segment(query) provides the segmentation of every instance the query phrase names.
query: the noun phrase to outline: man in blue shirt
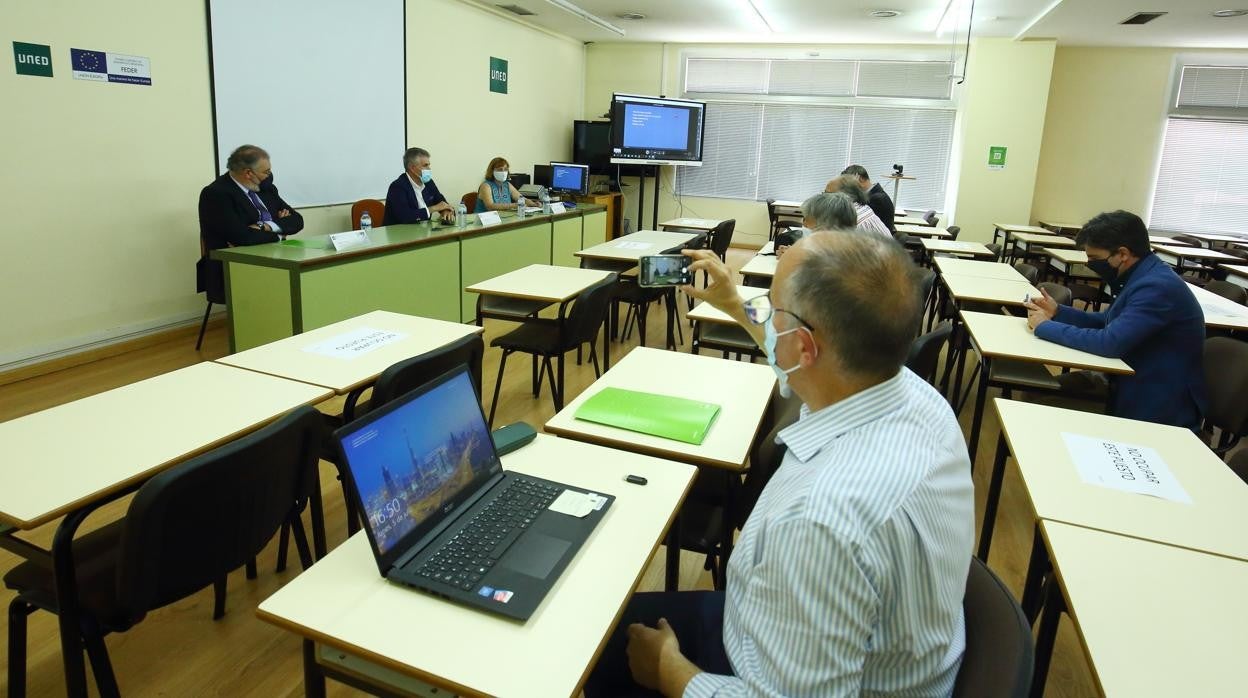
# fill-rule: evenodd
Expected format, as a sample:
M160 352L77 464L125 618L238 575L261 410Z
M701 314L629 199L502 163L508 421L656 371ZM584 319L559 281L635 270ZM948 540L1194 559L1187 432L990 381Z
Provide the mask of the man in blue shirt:
M1207 405L1203 366L1204 320L1202 309L1185 282L1152 252L1146 226L1137 215L1122 210L1097 215L1084 226L1076 239L1088 256L1088 266L1106 282L1116 297L1105 312L1089 312L1059 305L1046 295L1028 304L1028 321L1038 338L1102 356L1122 359L1135 371L1132 376L1118 376L1111 392L1110 413L1116 416L1183 427L1198 431ZM1063 378L1063 385L1089 382L1081 371Z
M452 222L455 211L433 182L429 152L421 148L409 148L404 155L403 161L405 171L389 185L385 203L386 207L383 225L414 223L429 220L438 215L443 222Z

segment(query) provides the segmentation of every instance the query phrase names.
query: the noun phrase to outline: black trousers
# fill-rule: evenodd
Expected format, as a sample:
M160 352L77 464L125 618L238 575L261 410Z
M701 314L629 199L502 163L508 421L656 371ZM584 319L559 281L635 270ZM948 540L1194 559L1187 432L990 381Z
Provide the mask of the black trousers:
M660 695L636 684L632 679L626 652L628 626L634 622L655 627L659 618L666 618L679 640L682 653L704 671L719 674L733 674L722 640L724 605L724 593L712 591L635 593L624 611L615 632L608 641L596 666L585 684L584 693L587 698L610 697L647 697Z

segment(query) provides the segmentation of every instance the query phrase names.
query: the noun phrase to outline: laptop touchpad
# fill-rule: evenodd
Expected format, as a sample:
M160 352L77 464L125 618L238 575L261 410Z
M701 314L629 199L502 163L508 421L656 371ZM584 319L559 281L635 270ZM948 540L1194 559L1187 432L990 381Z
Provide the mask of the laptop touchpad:
M572 543L533 531L519 539L509 551L503 563L504 567L538 579L545 579Z

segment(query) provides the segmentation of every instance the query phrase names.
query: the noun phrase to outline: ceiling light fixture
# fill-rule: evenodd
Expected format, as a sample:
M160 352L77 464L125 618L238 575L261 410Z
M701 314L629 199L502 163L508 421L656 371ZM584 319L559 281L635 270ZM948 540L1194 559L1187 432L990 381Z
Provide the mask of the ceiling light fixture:
M545 0L549 3L584 20L601 28L621 36L626 35L624 30L566 0Z
M899 16L903 13L899 10L889 9L879 9L868 12L868 15L873 18L878 18L882 19L889 18L894 18Z
M1248 10L1244 9L1239 9L1235 10L1216 10L1211 13L1214 18L1223 18L1236 17L1248 15Z
M644 20L647 16L638 12L623 12L616 15L617 18L630 21Z
M755 3L755 0L745 0L746 3L757 17L760 22L761 22L768 32L774 33L774 30Z

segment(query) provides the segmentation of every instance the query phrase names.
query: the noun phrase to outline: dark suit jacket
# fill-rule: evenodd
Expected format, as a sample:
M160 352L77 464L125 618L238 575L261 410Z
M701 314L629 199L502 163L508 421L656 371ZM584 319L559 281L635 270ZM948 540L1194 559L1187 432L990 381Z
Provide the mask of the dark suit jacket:
M1102 356L1120 358L1135 370L1134 375L1116 377L1117 391L1110 409L1115 416L1197 429L1207 406L1203 366L1204 321L1202 309L1185 282L1166 264L1153 253L1140 260L1130 272L1125 284L1107 311L1092 313L1061 305L1053 321L1043 323L1034 330L1037 337Z
M428 208L446 200L432 179L423 186L422 194L427 208L421 208L416 199L416 195L406 171L389 185L385 203L386 207L383 225L414 223L426 220L430 217Z
M198 206L201 239L207 252L233 245L250 245L274 242L279 239L277 233L249 228L260 220L260 212L226 172L201 190ZM281 199L276 187L267 182L261 185L258 195L282 230L282 235L293 235L302 230L304 223L301 215ZM198 291L206 291L213 302L224 302L224 284L221 263L205 258L197 266ZM276 216L282 209L289 209L293 215L282 218Z
M872 187L867 193L869 206L884 223L890 232L896 235L895 220L895 204L879 183L874 183Z

